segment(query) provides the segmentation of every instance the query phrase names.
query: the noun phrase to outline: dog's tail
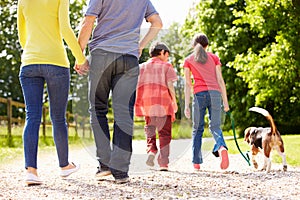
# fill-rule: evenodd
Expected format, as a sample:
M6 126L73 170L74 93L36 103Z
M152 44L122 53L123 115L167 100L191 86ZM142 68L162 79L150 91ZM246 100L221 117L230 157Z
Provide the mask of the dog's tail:
M253 111L261 114L265 116L269 122L271 127L271 133L274 134L275 134L277 129L276 128L275 122L274 121L272 117L267 110L266 110L262 108L256 107L252 107L249 110L249 111Z

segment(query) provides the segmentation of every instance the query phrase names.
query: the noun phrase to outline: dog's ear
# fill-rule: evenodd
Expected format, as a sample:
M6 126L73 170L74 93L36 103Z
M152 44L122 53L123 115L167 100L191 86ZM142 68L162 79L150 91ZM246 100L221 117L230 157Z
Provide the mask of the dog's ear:
M245 141L250 144L250 135L251 127L249 127L245 129L244 134L244 141Z

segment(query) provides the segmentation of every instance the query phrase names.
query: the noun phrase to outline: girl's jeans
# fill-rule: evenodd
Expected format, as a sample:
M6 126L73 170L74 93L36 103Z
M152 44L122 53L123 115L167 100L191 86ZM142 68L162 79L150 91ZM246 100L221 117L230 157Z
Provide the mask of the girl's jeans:
M23 134L24 151L25 159L25 168L32 167L37 169L37 157L39 134L39 130L41 122L44 90L44 84L46 82L50 108L50 116L53 127L53 135L59 161L59 166L64 167L68 165L68 132L65 115L67 106L70 78L70 73L68 68L47 64L33 64L31 65L23 66L20 71L19 77L25 102L26 116L26 121Z
M206 91L202 92L194 94L193 109L193 135L192 133L193 144L192 148L193 154L193 158L192 162L195 164L203 164L203 159L201 150L202 142L202 138L204 130L204 126L205 122L204 121L206 110L208 108L209 118L209 129L214 138L215 142L216 142L213 149L213 154L218 156L218 151L221 146L227 148L224 140L221 128L220 129L221 123L221 108L222 100L220 92L216 91Z
M135 101L135 94L139 71L139 67L138 60L135 56L104 51L105 50L98 49L91 51L89 82L89 95L91 123L96 145L96 154L102 168L103 167L108 166L111 170L114 177L117 178L126 178L129 167L132 151L133 121L133 109ZM110 94L112 99L112 107L114 119L112 141L112 147L110 141L110 134L107 115L109 108L109 100Z
M147 153L153 152L152 153L156 154L158 150L156 143L156 130L157 130L159 138L159 146L160 152L158 158L158 164L162 167L167 167L169 163L169 155L170 149L171 135L172 127L171 116L170 115L162 117L158 117L152 116L153 117L146 116L145 119L146 124L145 127L145 132L147 136Z

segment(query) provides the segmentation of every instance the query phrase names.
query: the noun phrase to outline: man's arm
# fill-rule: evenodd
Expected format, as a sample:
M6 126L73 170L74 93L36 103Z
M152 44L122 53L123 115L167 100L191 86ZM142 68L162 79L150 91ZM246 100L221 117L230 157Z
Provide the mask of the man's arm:
M83 51L84 51L86 47L91 36L93 30L94 24L96 17L94 16L85 16L81 24L81 26L78 37L78 42L82 50Z
M148 31L144 37L142 39L139 44L139 55L143 54L142 53L142 51L150 41L156 37L158 33L161 29L163 25L160 16L158 14L154 14L147 18L147 20L150 24L151 22L151 25Z
M82 51L84 52L84 50L85 50L92 33L96 17L94 16L85 16L81 24L81 26L78 37L78 42ZM89 65L88 64L84 65L79 65L75 64L74 68L79 75L86 75L89 69Z

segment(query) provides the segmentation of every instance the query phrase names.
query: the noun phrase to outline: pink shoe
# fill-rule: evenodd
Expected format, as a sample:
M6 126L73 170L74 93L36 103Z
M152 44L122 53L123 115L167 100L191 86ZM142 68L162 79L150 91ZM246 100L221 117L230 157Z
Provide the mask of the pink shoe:
M227 169L229 165L229 163L228 152L226 148L222 146L218 151L221 159L220 168L223 170Z
M194 170L199 171L200 169L200 164L193 164L194 168Z

